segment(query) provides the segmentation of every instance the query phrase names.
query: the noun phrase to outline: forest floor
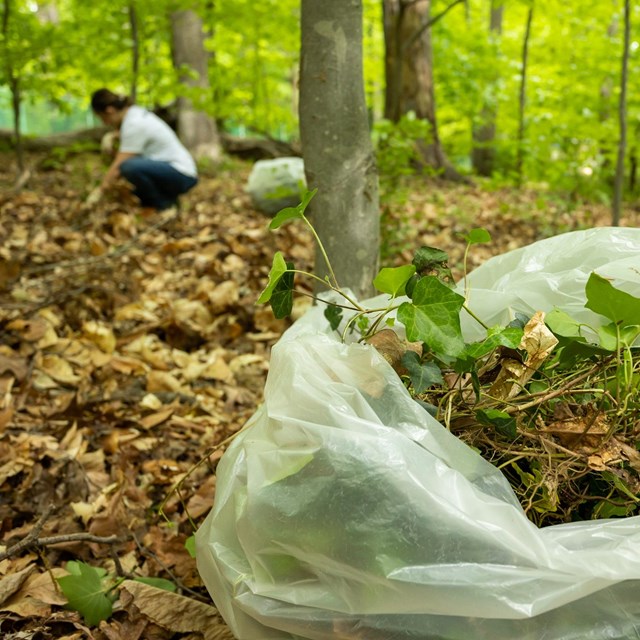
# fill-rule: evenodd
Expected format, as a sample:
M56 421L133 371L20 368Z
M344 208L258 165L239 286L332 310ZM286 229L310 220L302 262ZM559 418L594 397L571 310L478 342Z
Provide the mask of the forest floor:
M175 218L146 217L124 196L87 208L82 201L105 168L97 154L55 158L29 157L36 170L21 193L11 191L15 173L10 155L0 156L0 637L10 639L181 640L232 638L206 593L185 543L210 509L215 491L215 467L227 439L239 430L261 402L271 347L291 322L272 318L270 309L254 304L266 281L274 251L279 250L300 269L310 269L313 250L309 233L295 222L270 233L267 218L255 210L243 189L251 164L229 161L216 171L205 172ZM490 257L563 231L610 224L610 209L603 205L578 204L535 190L492 189L413 178L384 207L384 263L389 266L411 262L413 251L424 244L448 251L454 274L460 276L465 245L460 235L482 226L492 234L492 243L474 247L469 259L469 270ZM113 615L98 624L70 608L55 579L74 571L73 560L104 569L89 587L89 604L115 584ZM136 576L169 580L176 591L159 591L158 584L135 581ZM637 226L640 214L631 208L623 213L622 225Z

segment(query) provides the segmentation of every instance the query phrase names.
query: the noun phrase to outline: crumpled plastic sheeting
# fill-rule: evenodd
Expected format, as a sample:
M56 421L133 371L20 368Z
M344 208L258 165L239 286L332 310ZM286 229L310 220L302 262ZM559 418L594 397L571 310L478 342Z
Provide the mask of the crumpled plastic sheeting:
M450 433L412 400L387 362L370 346L340 343L329 331L321 309L315 308L285 333L273 350L264 403L219 462L215 506L196 535L198 569L217 607L239 640L359 638L370 640L604 640L640 638L640 517L536 527L526 517L503 474ZM619 253L639 256L640 231L608 230L595 245L611 258L600 262L605 269ZM588 231L565 235L565 241L588 239ZM528 286L533 291L540 284L544 271L539 270ZM593 255L580 258L587 277ZM521 263L505 254L504 261L516 270ZM526 289L517 293L526 300Z
M550 312L554 307L560 308L578 321L597 327L607 321L584 307L585 299L584 289L590 274L594 271L603 277L611 280L613 285L635 296L640 296L640 228L595 228L587 230L561 234L493 258L470 273L466 284L469 294L467 302L470 308L490 326L508 324L518 312L531 316L536 311ZM463 330L469 339L480 339L482 328L464 312L461 317Z

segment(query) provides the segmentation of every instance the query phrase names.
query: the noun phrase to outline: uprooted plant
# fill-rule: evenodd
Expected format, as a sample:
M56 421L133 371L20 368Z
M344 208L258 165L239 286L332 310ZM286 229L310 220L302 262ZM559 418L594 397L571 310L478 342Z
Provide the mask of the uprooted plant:
M277 318L291 314L294 293L311 294L295 288L295 275L322 281L333 295L319 299L331 328L339 332L342 340L355 339L375 345L403 379L410 394L449 429L504 471L530 519L539 524L611 517L623 517L640 513L640 357L636 343L640 335L640 299L620 290L596 273L591 274L585 288L586 307L602 318L601 326L591 327L577 321L560 309L527 317L518 316L507 326L488 327L469 309L447 266L447 253L426 246L417 250L412 264L381 269L372 283L382 295L363 304L338 284L323 246L304 212L315 192L307 192L299 206L282 210L269 224L272 230L295 218L309 225L327 264L329 274L323 281L311 273L299 271L278 252L274 257L268 283L258 302L269 302ZM460 316L468 312L484 328L485 336L481 341L467 342L462 334ZM474 244L491 240L488 232L477 228L466 235L467 251Z

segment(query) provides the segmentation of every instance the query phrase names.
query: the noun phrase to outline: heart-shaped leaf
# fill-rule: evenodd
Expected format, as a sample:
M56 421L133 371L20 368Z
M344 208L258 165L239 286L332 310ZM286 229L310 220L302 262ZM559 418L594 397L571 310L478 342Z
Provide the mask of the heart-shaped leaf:
M443 379L441 369L433 362L421 362L419 356L416 352L409 350L404 353L401 359L402 365L407 369L414 391L418 394L424 393L428 389L432 387L443 383Z
M460 311L464 303L464 298L442 283L435 276L425 276L414 287L412 303L406 302L398 307L397 317L405 325L408 340L424 342L435 353L443 356L456 357L465 348L460 326Z
M499 346L503 346L509 348L514 349L518 348L523 335L523 330L516 327L506 327L508 328L495 327L490 330L486 338L482 341L466 345L463 356L472 358L476 360L491 352Z
M287 270L287 265L281 252L277 251L274 255L271 269L268 278L268 283L266 287L262 292L257 302L259 304L263 304L269 301L277 284Z
M486 229L482 228L475 228L470 231L468 235L464 236L466 241L470 245L483 243L487 243L491 241L491 235Z
M57 579L61 589L68 600L68 606L81 614L89 626L97 625L100 621L108 619L112 615L113 601L107 594L103 582L104 572L82 562L69 563L68 569L72 575L61 577Z
M403 265L403 266L392 268L382 268L372 282L378 291L391 295L392 297L396 297L405 293L406 284L415 273L417 268L413 265Z
M640 317L640 298L635 297L614 287L608 280L595 273L591 273L585 288L587 300L585 307L605 317L613 322L622 325L637 325Z
M270 230L278 229L281 225L290 220L295 219L300 219L304 218L304 213L309 203L317 192L317 188L311 191L305 191L302 197L302 202L295 207L290 207L283 209L276 214L269 225Z
M292 311L293 303L294 273L290 270L294 269L292 263L286 263L287 270L276 283L274 287L269 301L273 311L275 318L280 319L284 318L290 315Z

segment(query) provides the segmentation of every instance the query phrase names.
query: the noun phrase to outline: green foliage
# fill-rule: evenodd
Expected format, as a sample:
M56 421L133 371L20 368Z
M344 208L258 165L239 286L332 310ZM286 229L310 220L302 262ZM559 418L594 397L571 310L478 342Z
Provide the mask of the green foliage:
M408 282L416 272L416 267L413 265L404 265L404 266L393 268L383 268L373 280L373 284L378 291L388 294L394 298L405 293L405 288Z
M461 353L464 347L459 318L464 302L464 298L442 283L434 276L425 276L419 280L413 291L411 303L407 302L401 304L397 312L398 318L405 326L408 340L426 343L432 351L442 357L456 357Z
M89 626L97 625L100 621L108 619L111 615L115 596L109 595L104 583L107 574L103 569L95 568L82 562L71 561L66 564L70 575L58 578L58 583L68 601L68 606L81 614Z
M568 423L585 429L576 442L587 435L596 421L600 426L589 436L605 443L601 423L608 424L608 437L621 438L636 433L640 412L640 362L637 342L640 335L640 299L615 288L607 279L591 273L585 288L586 306L609 322L598 329L577 322L565 312L556 309L547 315L545 326L539 313L530 319L519 316L507 326L486 327L484 338L468 344L461 333L460 314L467 313L483 324L466 305L464 297L455 291L446 264L448 254L430 247L420 247L410 265L381 269L373 282L386 299L374 298L376 307L368 307L352 298L330 277L324 283L342 302L322 302L330 329L340 331L343 341L358 331L363 341L399 320L410 344L395 366L411 393L428 411L452 430L457 422L471 427L465 436L470 444L501 465L533 520L541 524L549 518L596 517L600 514L637 513L636 501L630 508L631 491L640 481L625 465L613 468L613 476L596 473L597 456L586 462L589 452L598 451L596 444L577 449L570 463L580 470L576 478L561 476L568 486L561 486L557 470L551 465L556 458L564 459L574 442L564 446L562 437L577 437L573 431L566 432L555 414L558 407L572 407L577 417ZM292 267L278 254L260 302L270 301L279 285L288 298L286 304L273 305L278 317L291 308L291 297L294 293ZM605 506L606 501L585 498L590 489L605 479L597 494L622 501L617 511ZM465 237L467 248L491 240L484 229L472 229ZM309 221L294 207L281 213L274 227L293 219ZM635 441L623 451L640 477L640 454L634 459ZM559 453L550 453L553 442L547 434L559 422ZM566 504L567 496L575 496L575 504ZM542 442L539 452L531 442ZM418 354L415 342L423 347Z
M66 566L69 575L57 578L57 582L68 601L68 607L80 613L88 626L98 625L102 620L106 620L111 616L116 596L114 592L121 580L116 579L101 568L97 568L80 561L69 561ZM161 578L149 577L136 577L135 580L154 587L173 592L176 588L173 582Z

